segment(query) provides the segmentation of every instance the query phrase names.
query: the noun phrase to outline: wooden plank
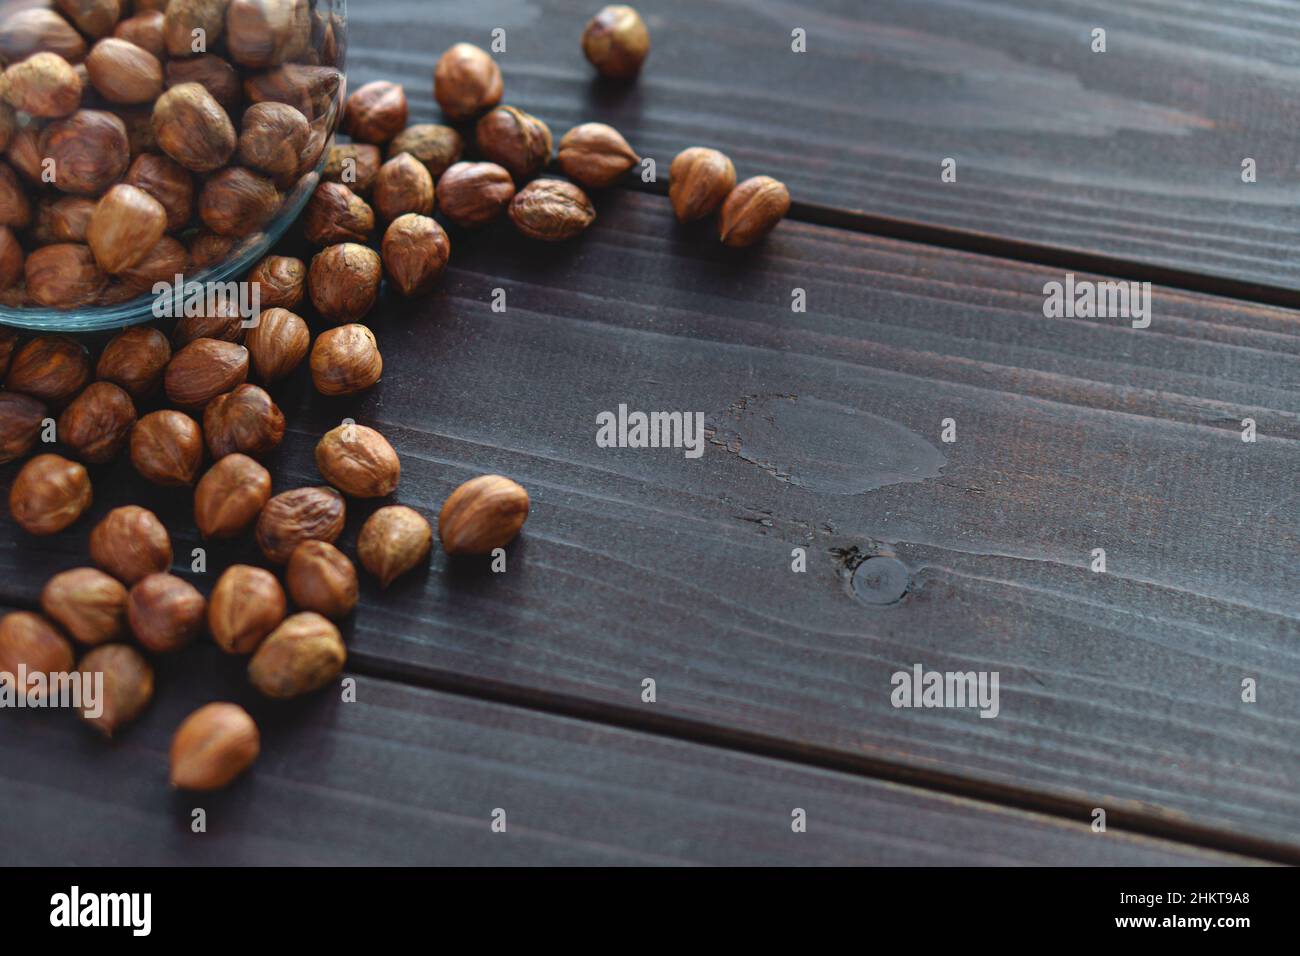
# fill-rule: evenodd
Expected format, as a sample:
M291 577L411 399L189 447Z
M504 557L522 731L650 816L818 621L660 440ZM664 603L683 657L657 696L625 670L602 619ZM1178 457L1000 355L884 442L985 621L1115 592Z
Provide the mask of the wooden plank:
M66 712L6 712L0 734L0 857L6 865L371 864L690 865L1027 864L1069 861L1083 865L1239 865L1250 860L1120 833L1093 834L1087 826L928 792L361 677L355 703L341 703L333 693L278 706L253 699L233 662L206 645L163 663L160 700L115 746L106 746ZM202 796L176 793L166 787L166 754L171 733L188 710L214 698L240 700L250 707L263 731L263 751L254 771L226 792ZM207 832L194 834L190 826L196 806L206 813ZM807 812L807 832L792 832L793 808ZM495 809L505 810L506 832L491 832Z
M710 731L879 773L907 774L1039 807L1046 800L1082 820L1093 806L1152 826L1214 828L1289 860L1300 846L1300 595L1294 586L1300 513L1294 475L1300 424L1300 337L1293 313L1157 288L1151 329L1134 331L1125 320L1043 319L1043 284L1059 272L787 222L765 249L739 257L672 225L665 200L625 193L601 199L599 225L577 245L541 249L502 229L453 237L453 268L431 299L383 302L373 318L386 359L384 382L360 401L321 401L301 373L276 390L291 430L273 465L278 489L317 481L311 451L317 436L347 415L382 429L404 459L397 499L434 516L451 488L475 473L494 471L516 476L532 493L534 511L503 576L433 556L430 569L379 593L369 581L351 639L357 662L444 686ZM715 440L697 461L677 450L597 448L595 415L623 403L631 409L705 411ZM891 674L918 665L941 671L998 671L1002 713L893 708ZM2 598L29 605L50 571L83 562L88 520L59 537L37 541L2 525L0 575ZM140 487L122 461L97 473L95 514L129 500L156 506L176 535L178 556L197 546L185 495ZM904 562L906 597L888 606L854 570L864 557L892 554ZM204 589L228 561L252 556L247 543L211 548ZM342 545L349 550L370 506L352 506ZM807 548L808 572L791 573L792 548ZM1256 418L1259 441L1242 443L1239 421ZM1241 702L1242 679L1258 681L1258 704ZM1090 572L1093 548L1107 550L1107 574ZM791 312L790 290L807 290L808 312ZM641 703L643 679L657 681L657 703ZM939 440L944 418L957 422L956 444ZM508 293L504 314L489 307L495 288Z
M1300 232L1294 220L1300 39L1292 28L1295 3L1138 3L1116 0L1013 0L995 4L956 0L727 0L652 0L639 4L653 36L653 51L639 82L629 89L596 82L577 41L584 23L598 5L587 0L540 0L528 3L431 3L425 0L386 0L353 6L348 68L353 85L380 77L404 83L417 119L437 118L431 87L432 61L450 43L463 39L487 46L496 27L506 29L506 101L540 115L558 135L580 121L612 122L665 173L671 156L687 145L712 144L732 154L741 175L771 174L787 182L797 202L869 214L878 229L898 220L962 231L990 242L1032 243L1246 282L1300 287L1300 262L1293 254ZM806 29L808 53L791 53L791 30ZM940 181L944 158L957 160L957 182ZM1107 52L1091 52L1093 29L1107 30ZM1257 182L1242 182L1242 161L1249 157L1257 164Z

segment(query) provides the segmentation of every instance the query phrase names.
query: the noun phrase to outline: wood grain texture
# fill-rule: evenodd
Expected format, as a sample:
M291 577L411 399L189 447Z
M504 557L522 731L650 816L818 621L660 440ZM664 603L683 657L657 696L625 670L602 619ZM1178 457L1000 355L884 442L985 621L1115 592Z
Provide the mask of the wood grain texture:
M599 199L600 220L580 242L555 249L524 242L503 227L453 237L453 266L433 297L408 303L385 298L372 318L385 356L384 381L359 401L321 401L301 373L275 390L291 429L272 466L277 489L318 482L310 453L317 437L346 415L384 431L403 459L397 499L433 517L450 489L477 472L507 473L529 488L534 511L501 576L434 552L430 568L380 593L369 580L350 640L356 665L460 690L616 715L621 722L696 728L829 758L858 770L1054 801L1077 820L1104 806L1113 818L1212 829L1288 860L1300 849L1300 596L1294 586L1300 527L1295 467L1300 428L1300 328L1290 312L1156 289L1153 327L1139 332L1121 320L1043 319L1042 286L1059 272L789 222L751 255L730 254L696 230L674 227L666 200L619 191ZM675 449L599 449L595 415L623 403L633 409L704 411L714 439L698 461ZM935 670L998 671L1002 713L990 721L970 710L894 709L890 675L918 664ZM5 523L0 545L2 599L30 605L49 572L83 562L88 519L60 536L36 540ZM176 535L178 557L197 545L185 495L141 488L121 461L96 473L96 514L128 500L156 506ZM908 569L907 595L888 607L862 601L852 573L864 557L894 554ZM247 543L211 548L204 590L229 560L253 557ZM372 505L350 507L345 550ZM1242 443L1239 421L1257 418L1260 440ZM791 573L792 548L807 548L808 573ZM1107 549L1107 574L1088 570L1096 547ZM1258 681L1258 703L1241 702L1241 681ZM808 312L790 311L794 287L808 291ZM958 423L955 445L938 440L945 417ZM644 678L657 681L657 703L640 702ZM504 314L489 307L496 288L508 296ZM899 461L900 434L916 458Z
M497 864L678 865L1042 864L1067 859L1080 865L1242 865L1244 859L1115 832L1094 834L1084 825L858 778L365 678L358 679L356 703L343 704L333 692L280 706L254 698L233 661L206 644L162 663L160 699L114 746L107 746L66 712L6 712L0 740L0 860L6 865L375 865ZM166 787L167 750L173 729L190 709L215 698L237 700L249 707L262 729L263 750L253 772L218 794L181 794ZM790 815L797 806L808 813L807 833L793 834ZM206 812L207 833L194 834L189 826L196 806ZM490 831L495 808L506 810L506 833Z
M431 89L432 59L462 38L488 47L494 27L506 29L506 101L541 116L559 136L576 123L597 120L614 124L665 173L671 156L688 145L714 145L732 155L742 176L770 174L788 182L796 202L951 229L987 237L1130 259L1145 264L1296 289L1300 286L1294 197L1300 178L1295 162L1300 126L1300 39L1291 28L1297 4L1196 0L1175 5L1125 0L713 0L647 0L638 4L652 32L653 50L639 81L629 88L597 82L577 43L583 24L600 4L582 0L486 0L474 3L385 0L352 5L349 68L353 84L379 78L403 82L418 120L438 117ZM791 53L791 30L806 29L808 53ZM1257 183L1242 183L1242 160L1250 156L1258 166ZM1107 52L1090 51L1093 28L1107 29ZM957 160L957 182L940 182L941 161Z

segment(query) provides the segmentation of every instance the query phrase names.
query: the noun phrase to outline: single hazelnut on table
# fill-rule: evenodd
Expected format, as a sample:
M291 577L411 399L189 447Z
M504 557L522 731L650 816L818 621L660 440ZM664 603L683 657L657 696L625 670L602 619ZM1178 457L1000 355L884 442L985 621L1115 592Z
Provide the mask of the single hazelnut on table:
M28 454L36 444L43 423L48 413L44 403L33 397L14 392L0 391L0 464L15 460Z
M540 178L530 183L517 193L508 208L510 218L519 232L529 238L551 242L565 241L578 235L593 223L596 217L595 209L587 195L577 186L566 181Z
M517 181L524 181L536 175L550 160L552 149L552 136L546 124L530 114L511 106L498 106L482 117L476 125L476 137L479 149L484 158L507 169Z
M235 453L221 458L203 476L196 487L194 499L194 516L196 525L204 538L232 538L244 532L257 517L270 498L271 486L270 474L263 466L246 455Z
M294 313L282 308L268 308L261 313L256 322L248 331L245 340L255 370L262 381L269 384L280 380L292 373L301 363L306 356L310 345L310 333L304 320Z
M670 167L670 179L669 198L679 222L686 223L701 219L715 211L735 186L736 174L732 161L720 151L703 147L691 147L677 154Z
M113 460L126 444L137 417L134 403L126 391L111 382L98 381L90 384L65 409L58 419L56 431L60 441L70 449L79 460L92 464L102 464Z
M174 788L197 791L213 791L227 786L250 767L257 757L260 749L260 737L255 723L243 708L231 703L218 702L205 705L194 712L181 724L173 738L170 751L170 782Z
M237 452L254 457L265 455L279 445L284 436L285 420L281 411L266 391L256 385L242 384L230 392L217 396L204 408L203 429L211 457L216 460Z
M167 213L163 206L148 193L134 186L121 184L111 187L98 202L87 228L87 241L100 267L106 272L117 273L137 264L161 239L166 229Z
M237 564L226 569L219 578L210 596L207 613L208 629L216 644L224 651L231 654L250 654L286 617L286 600L283 590L275 575L259 567Z
M424 215L407 214L394 219L385 232L381 247L381 256L386 273L401 295L409 296L426 293L435 285L445 269L450 256L450 242L444 230L434 219Z
M226 45L234 61L247 68L261 69L301 57L311 45L312 27L309 8L305 0L230 0L226 16Z
M134 504L112 509L92 530L89 540L89 553L93 564L130 587L149 574L166 572L172 565L173 551L169 536L165 528L153 512Z
M73 25L84 34L93 38L102 37L110 31L118 20L124 5L120 0L55 0L54 4Z
M321 689L340 675L347 658L345 645L336 626L322 615L308 611L289 616L262 643L250 661L248 671L250 681L262 694L275 699L289 699Z
M39 118L54 118L66 116L80 107L82 92L81 81L74 67L60 55L50 52L40 52L5 69L0 83L5 101L15 109Z
M382 373L382 358L371 330L360 324L347 324L330 329L318 336L311 352L310 365L313 382L318 392L328 396L352 395L366 390L378 382Z
M112 644L92 649L82 658L79 668L84 680L94 680L96 675L102 674L103 689L96 716L90 709L83 709L81 716L89 725L109 739L121 728L137 719L152 700L154 685L153 669L138 651L126 644Z
M389 144L387 156L391 160L405 151L425 165L435 180L460 159L463 151L463 141L461 135L452 127L436 124L414 124L398 133Z
M25 254L21 243L12 230L6 226L0 226L0 290L8 289L24 278L25 270ZM4 366L0 364L0 375L3 375Z
M109 112L81 108L68 117L54 121L41 132L39 143L40 157L53 161L53 185L62 192L88 196L97 196L119 179L129 166L131 155L127 129L121 118Z
M146 414L139 419L132 430L129 447L131 461L137 472L152 483L166 487L179 487L193 484L203 459L204 443L200 427L190 416L175 410L165 409Z
M346 423L328 431L319 441L315 450L315 460L322 477L345 494L357 498L371 498L382 497L392 493L398 485L401 470L398 456L386 439L374 429L353 423Z
M242 84L238 71L228 62L217 54L206 53L187 58L167 60L165 69L166 85L169 89L187 83L196 83L205 88L212 97L230 117L237 112L243 98Z
M603 75L614 80L629 80L636 77L649 52L650 44L649 34L641 17L633 7L625 5L610 5L600 10L586 25L582 38L582 49L587 59Z
M83 567L59 573L50 578L42 591L40 599L43 612L79 643L93 646L117 639L126 631L127 590L118 580L95 568Z
M72 196L64 196L49 204L49 226L50 234L54 242L85 244L87 237L88 227L97 205L97 200L86 197Z
M189 257L187 250L180 242L165 235L145 255L138 263L117 273L115 277L123 288L134 294L149 292L160 282L170 286L174 283L176 275L182 275L188 271Z
M434 181L427 168L408 153L403 153L387 161L380 169L373 188L374 208L384 220L390 221L408 213L431 215L434 208Z
M36 456L26 463L15 478L10 488L9 501L10 513L18 525L32 535L50 535L60 532L76 521L92 503L92 489L90 480L84 466L57 455L48 453Z
M229 167L211 175L205 182L199 195L198 210L205 225L219 235L242 237L261 230L273 217L280 206L281 196L274 183L269 179L243 167Z
M719 234L722 242L729 247L747 247L763 239L787 213L792 202L785 185L770 177L758 176L745 181L736 186L723 203L719 219Z
M15 230L25 229L32 222L32 206L23 184L12 168L4 162L0 162L0 224Z
M298 545L291 554L285 574L286 586L293 601L300 610L316 612L328 618L338 620L350 614L359 600L359 586L356 571L351 561L332 544L322 541L308 540Z
M168 56L182 58L193 54L194 31L199 30L209 48L216 47L223 34L229 0L171 0L165 5L164 39Z
M167 57L163 34L164 14L159 10L140 11L138 7L135 15L121 20L113 28L112 37L130 42L148 51L160 62Z
M62 405L80 392L90 378L90 357L85 347L70 337L58 335L42 335L30 340L13 354L4 384L5 389L26 394L52 405Z
M382 277L382 263L379 254L365 246L350 242L329 246L312 259L308 279L308 289L312 302L324 318L335 323L353 322L365 316L376 302Z
M332 145L321 174L322 181L338 183L346 186L361 197L369 194L381 164L380 149L372 144L360 143Z
M381 587L386 588L398 577L426 562L431 549L432 531L428 521L416 511L406 506L395 505L378 509L365 522L358 537L357 552L362 565L379 580Z
M160 653L175 651L192 641L202 629L206 603L202 595L187 581L167 573L150 574L138 582L128 591L127 610L129 626L138 641L149 650Z
M244 346L209 338L199 338L179 350L171 359L164 374L164 387L168 400L181 407L199 408L218 395L232 390L246 380L249 362L248 351Z
M225 165L235 150L237 143L235 130L226 112L207 90L198 83L184 83L167 89L153 104L152 128L159 147L168 155L190 171L202 173L211 172Z
M256 540L266 558L274 564L285 564L298 545L307 540L318 540L332 543L342 531L346 510L343 496L332 487L314 486L283 492L271 498L262 509L257 521Z
M313 244L326 246L338 243L350 242L365 243L375 229L375 213L368 204L345 185L333 182L321 182L304 208L303 217L304 234L307 240Z
M516 194L513 178L506 169L494 163L458 162L446 170L437 183L436 196L439 211L455 224L467 228L484 226L498 218L506 209Z
M258 284L260 303L264 311L276 308L283 310L292 310L300 304L304 297L307 272L306 264L300 259L285 256L271 255L261 260L248 275L247 282ZM253 326L246 338L252 338ZM256 354L253 363L257 364Z
M638 163L640 158L618 131L612 127L601 123L586 123L569 130L560 141L557 158L561 170L573 180L588 188L603 188L614 184Z
M241 163L273 177L289 176L297 171L310 134L310 126L305 116L291 105L274 102L263 102L249 107L244 113L238 143L238 155Z
M467 481L455 489L445 502L439 515L439 533L444 551L451 555L463 554L482 555L504 546L516 536L527 519L530 502L526 490L516 482L499 475L483 475Z
M376 144L386 143L407 126L408 106L402 85L384 81L374 81L357 88L348 97L342 124L344 132L355 141Z
M38 614L18 610L0 617L0 671L14 675L15 681L21 668L25 668L29 681L36 674L45 675L47 688L50 675L70 673L74 666L74 654L72 646L52 624ZM21 687L17 690L33 701L44 700L46 691L37 687Z
M28 256L24 266L26 289L31 298L40 305L65 308L86 304L95 300L107 284L107 276L99 266L89 246L69 243L46 245L34 250Z
M129 167L124 182L149 194L161 204L166 212L166 231L175 232L188 226L193 216L194 204L194 183L192 174L173 159L157 153L146 153L136 157Z
M468 120L499 103L503 92L503 83L500 68L488 53L476 46L468 43L457 43L442 54L436 65L434 73L434 96L447 118L454 122Z
M84 62L92 84L104 99L114 104L133 104L152 103L163 91L163 67L154 54L130 41L111 37L97 41Z

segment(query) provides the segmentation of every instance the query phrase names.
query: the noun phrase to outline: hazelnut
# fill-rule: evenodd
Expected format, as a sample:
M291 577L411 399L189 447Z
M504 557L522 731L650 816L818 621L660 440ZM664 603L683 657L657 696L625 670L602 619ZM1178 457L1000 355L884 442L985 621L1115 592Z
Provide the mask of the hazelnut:
M330 329L318 336L311 352L310 365L313 382L318 392L328 396L350 395L366 390L379 381L382 371L382 358L371 330L361 324L347 324Z
M163 34L164 16L160 10L137 12L135 16L120 20L113 29L112 36L132 43L150 53L160 62L167 57Z
M38 614L18 610L0 617L0 673L10 674L16 683L21 670L25 669L28 680L37 674L46 676L44 684L48 688L49 676L70 673L75 665L72 646L51 624ZM34 702L44 699L46 692L43 687L19 687L18 691Z
M170 755L170 783L175 788L199 791L218 790L228 785L253 764L259 754L260 740L256 724L243 708L231 703L218 702L205 705L194 712L181 724L172 740Z
M16 523L32 535L50 535L60 532L76 521L92 502L92 488L88 474L82 465L57 455L48 453L35 456L23 466L11 485L9 497L10 512Z
M96 200L85 197L65 196L49 204L49 226L52 242L85 244L89 223L98 204Z
M278 381L293 372L306 356L310 342L310 334L304 319L284 308L271 308L263 311L254 325L248 330L245 341L259 378L267 384Z
M229 567L219 578L212 592L207 609L208 629L217 645L229 654L250 654L286 617L286 597L275 575L259 567L237 564Z
M63 308L86 304L94 300L106 286L107 277L98 265L89 246L69 243L46 245L31 252L26 259L24 270L27 293L40 305Z
M102 674L103 686L98 715L94 715L88 710L83 710L81 716L91 726L110 740L118 729L136 720L152 699L154 686L154 675L151 667L139 652L126 644L112 644L93 649L82 658L79 668L85 679L94 679L94 675Z
M32 220L32 207L22 184L11 167L0 161L0 225L15 229L25 229Z
M386 588L399 576L413 569L426 560L431 549L432 533L429 523L417 512L407 506L388 506L376 510L364 524L358 537L357 552L362 565L380 580L381 587Z
M204 223L214 232L220 235L242 237L261 230L277 212L282 198L272 181L243 167L229 167L214 174L205 181L198 200L199 213Z
M109 273L117 273L138 264L163 236L167 223L167 213L163 206L149 194L135 186L120 184L109 189L99 201L87 227L87 241L100 267Z
M202 629L206 601L189 582L168 573L157 573L146 576L133 585L128 593L127 614L130 629L140 643L149 650L160 653L175 651L191 641Z
M26 456L35 445L42 425L46 417L46 406L39 400L16 392L0 391L0 464Z
M164 237L157 242L137 264L118 273L116 277L123 287L135 294L153 290L157 284L162 283L171 286L176 276L185 274L189 261L188 252L180 242L170 237Z
M139 506L129 505L112 509L92 530L89 540L89 553L93 564L129 586L150 574L166 572L171 566L173 554L170 538L165 528L153 512Z
M467 481L455 489L445 502L439 515L439 533L444 551L449 555L466 554L488 554L495 549L503 547L517 535L528 517L529 497L523 486L500 475L483 475Z
M401 85L383 81L374 81L360 87L348 96L342 124L344 131L355 141L376 144L386 143L406 127L408 115L407 99Z
M480 152L486 160L494 162L508 170L517 181L524 181L536 175L550 160L552 149L552 137L548 126L540 120L523 111L511 106L498 106L480 119L476 127L476 137Z
M108 33L118 21L122 8L121 0L55 0L54 4L77 29L88 36L96 38L101 37Z
M503 91L502 72L490 55L479 47L466 43L457 43L442 54L436 65L434 75L434 95L445 115L454 122L468 120L499 103Z
M281 411L266 391L255 385L243 384L228 393L217 396L204 409L203 428L210 454L214 460L238 452L254 457L265 455L280 444L285 430L285 420Z
M277 309L283 310L296 308L304 297L307 269L301 259L272 255L261 260L248 275L247 280L258 285L260 304L264 310ZM250 328L247 338L253 338L253 330ZM254 364L258 365L256 353L254 353Z
M408 213L431 215L434 207L434 182L427 168L408 153L403 153L387 161L380 169L373 188L375 208L383 219L390 221Z
M639 14L632 6L612 5L601 9L587 24L582 37L583 53L603 76L617 80L629 80L636 77L649 51L650 43L649 33Z
M569 130L560 141L557 159L562 171L581 185L591 188L603 188L614 184L639 162L639 157L619 132L612 127L601 123L586 123Z
M272 102L256 103L244 112L238 144L239 162L275 177L289 176L297 172L310 135L310 126L305 116L289 104Z
M169 60L166 65L166 84L169 89L186 83L197 83L205 88L212 97L229 116L236 113L243 97L242 87L239 74L231 64L215 54L207 53L185 59Z
M578 235L594 222L596 213L591 201L579 187L564 180L540 179L530 183L515 195L508 209L510 218L519 232L530 238L551 242L565 241Z
M95 372L97 378L115 383L124 389L137 401L154 393L161 381L163 372L171 356L171 351L165 335L157 329L145 326L134 326L124 330L108 342L100 356Z
M427 216L408 214L395 219L385 232L381 246L382 258L386 273L402 295L409 296L428 292L442 275L449 259L450 243L445 231L435 220Z
M286 571L286 585L294 603L303 611L313 611L332 619L341 619L351 613L359 600L359 587L356 572L350 560L331 543L312 540L299 544L291 554Z
M75 29L59 14L49 9L35 7L18 11L6 17L0 25L0 60L9 63L20 61L36 53L44 51L56 53L72 64L85 58L86 43Z
M323 181L343 184L360 196L369 194L381 164L381 151L374 145L362 143L332 145L321 174Z
M515 195L514 182L509 172L498 164L458 162L447 169L437 183L436 196L439 210L450 220L460 226L468 228L480 227L494 221L507 207Z
M733 189L722 205L719 220L719 235L725 245L733 247L747 247L761 240L776 226L789 210L791 202L787 188L777 180L766 176L757 176L742 182Z
M215 48L223 33L229 0L169 0L165 8L164 37L167 52L171 57L183 58L202 51L195 48L196 37L201 38L205 47Z
M200 428L192 418L178 411L166 409L143 415L132 430L130 441L130 458L139 475L154 483L166 487L179 487L193 484L202 461L204 444Z
M74 339L59 334L34 337L13 354L4 384L7 390L26 394L56 406L62 405L80 392L90 378L90 361L87 349ZM43 250L37 250L32 259Z
M699 220L715 211L735 186L736 174L732 161L724 154L711 148L692 147L681 151L674 159L670 167L670 181L669 196L678 220L683 223Z
M173 328L172 339L173 348L179 350L199 339L213 339L229 343L241 343L246 332L236 303L229 302L223 303L214 303L214 307L209 311L205 305L203 314L182 317Z
M159 96L163 88L163 70L158 58L154 54L130 41L111 37L97 41L84 62L94 88L109 102L117 104L135 104L150 103Z
M375 228L375 215L370 206L345 185L333 182L321 182L307 203L303 212L304 236L313 244L326 246L338 243L350 242L365 243Z
M294 64L285 65L247 77L243 85L243 93L251 103L270 101L287 103L300 111L312 121L335 109L342 80L340 70L330 67Z
M307 0L231 0L226 16L226 44L234 61L247 68L258 69L274 66L302 56L311 44L311 21Z
M11 229L6 226L0 226L0 290L7 289L24 278L25 270L25 254L21 244ZM3 366L0 366L0 375L3 375Z
M269 471L251 458L238 452L219 459L205 474L196 487L194 503L195 522L201 534L206 538L233 538L249 527L270 498L271 482Z
M62 57L52 52L40 52L5 69L1 80L4 100L15 109L39 118L54 118L66 116L80 107L82 93L81 82L76 70Z
M5 155L6 161L30 184L42 184L42 176L48 171L43 161L46 157L42 151L40 143L41 128L34 124L25 126L17 126L12 130ZM0 101L0 107L12 112L12 108Z
M67 407L58 419L57 432L60 441L70 449L81 461L92 464L102 464L114 459L126 443L136 420L136 410L130 395L117 385L106 381L97 381L89 385Z
M342 243L328 247L314 257L309 270L308 289L312 302L324 318L335 323L352 322L365 316L374 305L378 295L382 274L382 264L379 255L368 247L354 243Z
M166 212L166 232L175 232L186 227L192 218L194 206L194 184L192 175L181 165L167 156L154 153L147 153L136 157L129 168L124 182L149 194L161 204Z
M398 456L389 443L380 433L368 427L347 422L327 432L318 442L315 452L315 460L322 477L345 494L358 498L382 497L392 493L398 485L401 470Z
M257 543L268 560L276 564L284 564L298 545L307 540L318 540L332 543L342 531L345 518L345 506L343 496L331 487L305 487L281 493L267 501L258 517L256 532Z
M415 124L398 133L388 146L388 158L392 159L404 152L408 153L424 164L435 181L452 165L460 160L463 148L463 139L456 130L448 126L433 124Z
M82 567L59 573L50 578L42 591L40 599L42 611L79 643L93 646L117 639L122 635L126 627L127 590L120 582L96 568Z
M250 662L248 670L251 683L266 696L277 699L287 699L319 690L339 676L346 661L346 649L336 626L322 615L308 611L289 616L261 643Z
M164 387L168 400L181 407L199 408L218 395L231 390L246 380L249 362L248 351L244 346L209 338L198 338L179 350L170 361L164 374Z
M195 269L202 269L222 261L227 257L235 244L235 236L222 236L205 229L201 230L192 237L189 247L190 261Z
M42 131L39 144L40 156L53 161L53 184L62 192L95 197L103 192L125 172L130 162L130 145L125 124L119 117L109 112L82 109L65 118L54 121Z
M152 128L160 148L188 170L203 173L211 172L226 164L236 147L237 139L233 125L223 108L202 85L190 82L171 87L155 101L152 116Z

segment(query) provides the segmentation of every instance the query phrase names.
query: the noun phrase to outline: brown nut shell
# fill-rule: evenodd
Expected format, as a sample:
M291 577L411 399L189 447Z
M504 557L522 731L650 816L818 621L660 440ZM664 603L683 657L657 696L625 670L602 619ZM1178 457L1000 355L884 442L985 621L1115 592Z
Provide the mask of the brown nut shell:
M218 790L228 785L252 765L260 752L260 737L255 723L245 710L232 703L211 703L195 711L181 724L173 738L170 753L170 783L175 788L198 791Z
M366 390L379 381L382 373L382 359L373 333L363 325L352 323L328 330L319 336L311 350L310 365L313 382L318 392L328 396L350 395Z
M208 629L216 644L224 651L231 654L250 654L285 619L286 599L278 579L267 570L249 565L235 564L226 569L216 583L209 600L207 612Z
M585 56L601 74L611 79L626 81L637 76L650 50L650 37L642 18L633 7L625 5L611 5L603 8L588 22L582 36L582 47Z
M553 146L552 136L547 124L530 114L511 106L498 106L482 117L476 125L476 140L481 154L486 160L496 163L509 171L516 181L525 181L533 177L549 162Z
M398 577L426 562L432 543L432 530L427 520L412 508L398 505L380 508L367 519L358 537L357 554L364 567L379 580L381 587L386 588Z
M404 152L409 153L426 166L435 181L452 165L460 160L463 150L463 138L453 127L436 124L414 124L399 132L389 144L387 156L391 159Z
M527 519L530 503L527 491L513 480L497 475L483 475L467 481L454 490L444 503L439 516L439 533L444 551L451 555L466 554L483 555L507 544L516 536Z
M245 338L245 345L249 351L254 368L262 381L268 383L279 381L294 371L306 357L310 344L310 333L304 319L284 308L268 308L261 313L256 323L248 331Z
M727 197L722 206L719 218L719 234L722 242L729 247L747 247L763 239L785 216L791 206L791 199L785 185L770 177L758 176L740 183Z
M151 103L161 94L163 87L163 70L158 58L153 53L125 39L109 37L98 41L87 56L85 65L90 81L101 96L112 104L136 104Z
M256 540L266 558L274 564L285 564L298 545L307 540L319 540L331 543L341 534L345 518L345 505L343 496L333 488L320 486L295 489L274 496L263 507L257 521Z
M401 85L385 81L373 81L360 87L349 95L343 119L343 130L355 141L376 144L386 143L406 127L408 114L407 98Z
M136 420L135 405L126 391L111 382L98 381L92 383L66 407L57 422L57 433L60 441L65 445L82 461L93 464L102 464L114 459L126 444Z
M596 217L595 209L587 195L576 185L562 180L540 179L532 182L519 191L511 202L507 212L518 231L529 238L550 242L566 241L579 235L593 223Z
M312 540L299 544L291 554L285 573L286 586L295 604L303 611L313 611L335 620L345 617L353 611L359 599L359 583L353 563L331 543Z
M264 311L275 308L292 310L300 304L305 294L307 267L301 259L272 255L261 260L248 275L248 282L258 284L260 304ZM246 345L254 333L250 330L246 339Z
M470 119L500 102L503 90L503 83L500 68L487 52L476 46L466 43L457 43L441 55L434 69L434 96L447 118L455 122Z
M48 452L30 459L17 474L10 488L9 505L11 515L17 524L30 534L42 536L56 534L74 523L90 506L92 499L91 482L85 469L81 464Z
M204 411L203 428L209 451L214 460L236 452L255 457L263 456L279 445L285 433L285 420L284 415L265 390L255 385L243 384L209 402Z
M586 123L569 130L560 141L557 159L562 172L581 185L591 188L603 188L614 184L639 162L640 158L618 131L612 127L601 123Z
M117 334L105 347L100 356L95 372L97 378L117 384L137 401L153 394L161 383L164 370L171 357L171 349L165 335L158 329L146 326L133 326Z
M715 211L735 186L737 174L729 157L717 150L703 147L691 147L679 153L670 166L669 198L679 221L685 223L701 219Z
M63 405L81 391L90 378L90 357L85 347L75 340L62 335L43 335L30 340L13 354L4 383L5 389L25 394L55 406Z
M358 498L373 498L386 496L396 490L401 474L400 462L390 443L377 431L366 426L353 423L345 423L327 432L319 441L315 450L315 461L323 478L346 495Z
M383 164L379 171L373 190L375 209L382 219L390 221L409 213L424 215L433 214L435 192L433 179L427 168L409 153L402 153Z
M381 246L381 255L386 273L400 294L408 297L427 293L432 289L444 272L450 256L450 242L446 233L435 219L425 215L407 214L396 218L385 231Z
M47 413L45 404L32 397L14 392L0 391L0 464L25 457L35 446Z
M200 427L190 416L176 410L164 409L143 415L132 429L130 440L130 458L139 475L154 483L166 487L179 487L193 484L203 460L204 443Z
M197 83L182 83L165 91L153 104L152 129L160 149L187 169L200 173L212 172L225 165L236 149L237 139L234 127L224 109L206 88Z
M195 523L204 538L230 538L239 535L254 522L270 498L271 480L269 472L261 465L246 455L235 453L221 458L203 475L195 489L194 504Z
M41 607L45 614L75 640L82 644L93 646L120 638L126 630L127 590L118 580L95 568L81 567L58 573L49 579L41 593Z
M320 689L340 676L347 657L346 648L336 626L322 615L308 611L289 616L261 643L249 664L248 672L251 684L266 696L277 699L286 699L303 695Z
M246 380L249 363L248 351L243 345L200 337L175 353L168 365L164 377L164 389L169 400L181 407L200 408L218 395L232 390Z
M175 651L192 641L202 629L206 602L201 594L187 581L166 572L147 576L133 585L128 593L127 614L131 631L143 646L155 652L164 653Z
M311 263L308 280L309 293L313 304L325 319L335 323L355 322L366 315L373 307L377 299L382 278L382 262L378 253L364 245L349 242L330 246L315 256Z
M85 722L110 740L121 728L137 719L152 700L154 687L154 676L152 668L139 652L126 644L111 644L93 649L82 658L79 668L84 680L95 680L97 675L102 675L103 686L97 714L88 709L83 709L80 715Z
M89 538L89 553L93 564L130 587L148 575L165 572L172 566L173 552L170 538L165 528L154 513L135 504L112 509L93 529Z
M30 678L37 674L45 675L48 688L48 676L70 673L74 666L74 654L72 646L49 621L37 614L18 610L0 617L0 672L13 675L16 682L24 667L29 680L29 686L25 688L19 683L18 690L27 694L29 701L40 701L46 697L45 689L30 686Z
M303 232L308 241L317 245L329 245L348 242L365 243L375 229L375 213L369 204L344 184L325 181L319 185L306 205L303 214Z
M458 162L447 169L436 184L435 197L440 212L455 224L467 228L477 228L488 224L495 220L508 208L516 193L514 182L508 170L494 163Z

